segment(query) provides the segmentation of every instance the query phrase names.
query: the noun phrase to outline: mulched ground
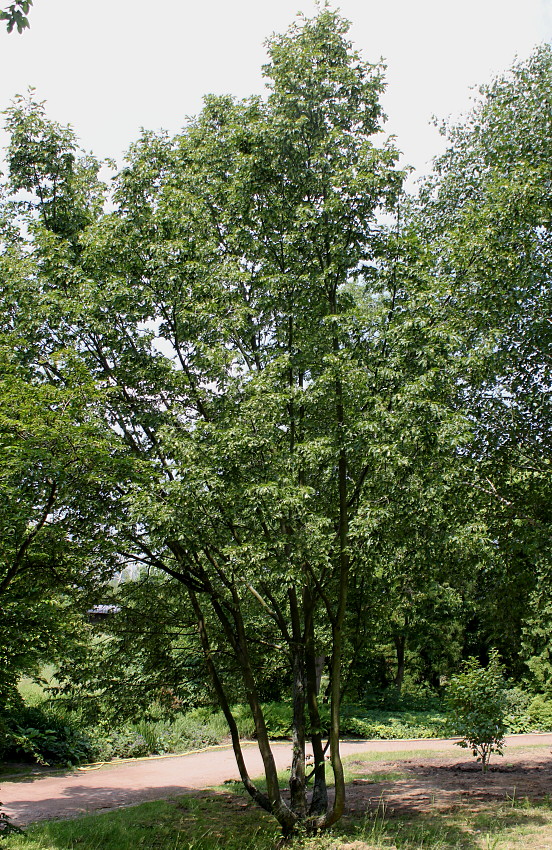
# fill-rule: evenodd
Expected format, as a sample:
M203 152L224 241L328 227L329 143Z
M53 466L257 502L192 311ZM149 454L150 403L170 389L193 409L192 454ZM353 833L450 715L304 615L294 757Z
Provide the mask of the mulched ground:
M459 806L469 805L472 811L483 808L491 802L526 799L537 801L552 795L552 756L546 748L506 750L503 757L494 755L488 770L483 774L480 765L469 755L462 752L459 758L441 757L429 757L375 763L360 761L353 762L356 778L348 788L347 806L352 813L384 805L387 813L412 814L451 810ZM379 781L377 777L387 773L403 774L401 778Z

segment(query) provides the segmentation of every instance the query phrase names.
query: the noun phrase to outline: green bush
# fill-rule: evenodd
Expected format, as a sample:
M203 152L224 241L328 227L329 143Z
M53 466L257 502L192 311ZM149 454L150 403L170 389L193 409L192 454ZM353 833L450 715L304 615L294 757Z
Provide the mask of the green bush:
M528 709L532 696L533 695L514 685L504 692L506 706L505 721L506 731L511 734L519 734L531 731L534 727Z
M134 724L126 724L120 727L109 728L105 726L98 728L89 727L87 732L92 741L95 760L106 761L116 758L132 758L191 750L218 743L228 734L226 725L221 728L218 715L204 715L201 709L183 715L178 715L171 721L166 720L152 721L144 720Z
M482 765L482 771L486 770L492 753L502 754L506 729L507 699L502 667L497 652L493 651L490 656L489 664L484 669L474 657L464 662L463 671L451 679L446 692L446 704L454 731L464 739L457 744L462 747L471 749L473 754Z
M89 729L93 744L93 761L109 761L116 758L137 758L152 754L145 739L140 733L133 729L125 728L108 730Z
M3 758L9 761L28 761L46 765L74 765L90 759L94 751L90 738L80 727L79 723L63 714L41 706L22 707L3 717Z
M546 696L540 694L533 697L528 706L527 711L532 729L540 731L552 731L552 701L546 698Z
M374 688L364 694L362 700L363 707L368 710L407 711L422 712L437 711L442 708L442 697L440 693L425 683L418 683L406 681L401 690L394 686L380 689Z
M283 703L272 702L263 706L265 720L269 736L276 739L290 737L292 730L293 715L291 706Z

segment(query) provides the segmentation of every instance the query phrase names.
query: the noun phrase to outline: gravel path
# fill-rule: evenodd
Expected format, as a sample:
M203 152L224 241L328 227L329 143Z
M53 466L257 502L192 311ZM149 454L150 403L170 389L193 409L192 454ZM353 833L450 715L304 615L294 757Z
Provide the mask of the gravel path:
M46 775L36 774L1 782L0 793L3 808L19 826L43 819L70 818L86 813L117 808L146 801L163 799L201 790L239 778L232 750L224 747L177 756L157 757L82 769L75 769ZM343 741L341 753L345 756L368 751L383 752L414 751L418 750L445 751L454 746L454 740L440 740L417 739L396 741ZM552 733L509 736L506 741L509 746L552 746ZM251 776L262 774L262 762L256 743L243 745L246 760ZM288 742L274 743L273 749L278 769L288 768L291 760L291 748Z

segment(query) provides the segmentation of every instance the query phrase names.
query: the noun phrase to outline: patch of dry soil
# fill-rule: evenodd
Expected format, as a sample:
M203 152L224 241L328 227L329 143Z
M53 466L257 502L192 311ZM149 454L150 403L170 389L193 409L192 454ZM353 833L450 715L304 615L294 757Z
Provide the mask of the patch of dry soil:
M353 762L356 778L348 788L347 806L353 812L384 805L387 812L411 814L448 810L467 803L472 810L486 806L489 802L528 798L531 802L541 800L552 793L552 759L547 748L506 750L504 757L494 756L487 771L483 773L479 764L467 754L460 758L437 756L375 763L360 761ZM377 777L387 773L402 774L401 778L377 782ZM375 774L376 781L371 780L371 774Z

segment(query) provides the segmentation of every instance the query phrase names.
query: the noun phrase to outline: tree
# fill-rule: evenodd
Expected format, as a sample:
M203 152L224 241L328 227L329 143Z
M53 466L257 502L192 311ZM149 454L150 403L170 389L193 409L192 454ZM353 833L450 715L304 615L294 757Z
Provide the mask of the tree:
M87 373L75 346L58 332L60 302L48 277L48 244L62 245L67 268L75 257L78 236L85 224L81 204L84 184L91 190L85 201L89 212L97 201L93 164L85 157L75 168L71 134L45 119L43 106L18 99L7 115L13 139L7 156L12 174L0 197L0 449L2 453L0 497L0 691L3 707L18 697L16 686L19 675L36 673L39 661L56 657L79 628L71 597L73 590L111 574L117 559L109 544L113 478L125 477L108 426L98 413L101 391ZM21 198L21 191L35 193L39 200L36 210ZM17 201L10 200L10 192L20 193Z
M253 798L276 817L287 835L302 821L315 830L332 825L344 811L344 778L339 752L340 669L350 570L357 565L349 535L371 465L361 444L374 396L373 369L382 356L376 330L387 313L382 304L373 317L373 340L355 304L354 287L362 288L384 239L375 215L393 202L400 184L392 146L375 147L371 137L379 131L381 71L361 61L345 38L346 24L334 13L326 10L270 42L269 99L208 98L202 114L174 139L146 134L134 148L115 190L116 211L79 230L81 193L74 194L76 159L67 158L67 174L40 160L44 145L32 146L37 107L12 115L11 183L35 194L31 215L40 217L34 241L39 279L54 293L60 312L41 317L48 334L70 346L103 397L94 401L133 474L117 486L118 499L111 516L120 557L168 575L186 589L213 686L228 721L242 780ZM268 650L272 662L290 669L294 722L289 805L280 790L260 702L259 674ZM260 791L248 776L218 659L222 651L234 691L237 680L250 706L265 767L267 792ZM328 804L315 660L324 653L329 659L331 719L330 757L335 779L335 801ZM308 801L305 750L307 732L314 750L314 790ZM52 136L47 126L39 129L47 140Z
M143 578L128 604L139 621L149 596L172 612L194 628L214 691L228 722L240 774L248 792L290 834L301 824L312 830L330 827L343 813L345 786L338 744L344 646L355 647L357 625L383 588L397 609L392 638L417 640L436 618L435 603L450 611L474 590L473 568L487 557L496 577L497 553L507 553L499 498L484 501L515 475L533 519L542 508L519 460L518 443L532 431L509 429L508 412L520 412L542 378L538 365L513 402L501 388L517 388L512 378L520 344L534 346L522 331L543 279L542 213L528 203L512 242L494 149L473 200L463 205L463 184L479 134L463 133L416 213L403 217L396 149L381 139L381 68L364 63L346 39L347 24L326 8L269 41L268 98L207 97L203 111L177 135L144 133L131 150L106 213L96 163L79 152L72 132L47 120L42 105L19 100L9 114L11 200L6 207L5 287L14 322L4 328L19 392L38 399L38 410L21 406L31 425L5 431L18 434L15 462L31 483L19 526L27 536L47 517L31 540L36 558L56 533L62 550L71 553L82 538L75 582L102 559L108 572L133 563ZM263 688L275 669L284 670L293 709L293 748L288 801L279 785L262 708ZM251 707L268 790L257 789L247 772L231 704L239 696ZM328 802L320 706L327 697L330 708L329 750L336 796ZM523 286L521 326L494 295L500 285L502 294ZM522 275L507 275L519 238L527 250ZM326 657L329 688L319 695L317 660ZM483 211L498 222L491 256ZM169 663L175 644L164 623L167 645L153 647ZM52 515L46 498L55 481L60 510ZM315 755L312 777L307 776L305 749L309 738ZM383 210L397 215L394 233L380 223ZM477 401L489 389L487 413L479 415ZM65 441L78 449L63 463ZM441 662L438 649L428 663L435 670ZM540 199L540 176L531 183ZM507 333L495 332L507 316Z
M518 676L524 671L518 645L529 614L547 608L549 576L551 410L550 406L552 325L551 272L551 150L550 135L552 51L543 45L526 61L481 89L481 100L464 122L448 129L449 149L437 162L435 173L422 192L422 221L418 235L430 247L424 257L428 274L434 282L435 314L457 339L457 357L455 405L473 422L473 437L464 449L464 479L483 533L482 564L477 583L479 633L485 646L497 646L511 673Z
M340 666L350 564L349 524L362 474L362 457L354 448L359 395L365 397L366 383L353 300L341 290L372 256L377 238L374 210L397 190L393 150L377 150L369 140L378 127L380 74L360 61L344 40L345 25L332 13L326 12L270 43L272 89L267 102L209 98L201 117L171 146L166 139L147 138L135 149L131 168L123 175L117 196L122 214L106 229L107 244L120 246L118 282L138 286L181 368L164 378L169 415L157 429L169 458L161 484L164 500L151 500L151 484L130 494L130 510L149 531L134 535L135 552L187 586L213 684L228 720L242 779L251 796L278 819L287 834L302 820L315 829L332 825L344 810L344 779L339 753ZM262 645L292 669L293 745L289 806L281 795L266 730L255 672ZM250 706L265 767L267 794L254 787L247 773L225 688L213 655L213 618L218 622ZM328 807L315 671L321 643L330 659L331 713L330 756L335 778L335 802ZM314 791L309 804L306 797L305 740L309 723L315 761Z

